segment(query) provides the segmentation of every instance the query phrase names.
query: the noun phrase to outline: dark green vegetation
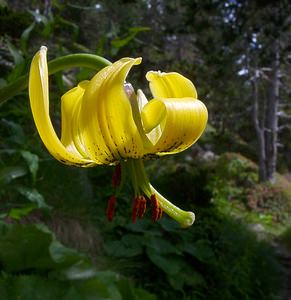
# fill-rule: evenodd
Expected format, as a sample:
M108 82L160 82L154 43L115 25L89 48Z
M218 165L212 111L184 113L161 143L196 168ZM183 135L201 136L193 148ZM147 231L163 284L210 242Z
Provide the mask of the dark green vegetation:
M42 5L38 1L0 1L0 63L1 67L0 87L12 82L27 72L32 55L43 44L48 46L51 59L64 54L82 52L95 53L113 61L124 56L143 56L143 64L133 70L130 80L145 91L147 86L144 77L146 70L178 71L192 79L209 110L210 125L198 144L182 154L146 162L149 175L154 186L180 207L195 211L196 221L190 229L183 230L167 217L156 223L151 223L149 210L141 221L131 225L131 190L127 186L119 199L115 218L111 223L106 220L105 213L107 202L112 193L111 176L113 169L101 167L88 170L66 167L53 160L42 146L33 124L26 90L0 106L0 300L68 299L72 300L103 299L138 299L281 300L284 296L284 278L271 243L274 239L291 251L290 218L291 211L290 156L290 131L288 127L290 80L287 39L290 26L285 19L288 13L287 1L275 1L268 5L263 1L119 1L95 1L44 1ZM260 159L260 128L271 125L264 122L266 108L277 83L276 49L275 44L280 46L280 92L278 134L277 172L275 182L259 182L262 177ZM59 123L59 96L77 81L91 77L93 71L82 68L70 70L52 77L51 82L52 111L57 128ZM257 103L259 115L254 114ZM260 123L256 129L255 116ZM266 135L267 142L273 140Z

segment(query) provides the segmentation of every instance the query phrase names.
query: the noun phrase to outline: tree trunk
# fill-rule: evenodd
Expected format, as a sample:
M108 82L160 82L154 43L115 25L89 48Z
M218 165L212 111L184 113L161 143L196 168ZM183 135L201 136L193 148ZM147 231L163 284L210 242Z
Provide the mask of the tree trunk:
M264 124L260 125L259 116L259 107L258 90L258 86L256 74L255 73L253 81L252 79L253 95L253 101L254 101L252 114L253 122L255 128L258 144L257 148L258 146L259 167L259 178L260 182L263 182L267 180L266 165L265 139L264 130Z
M273 67L270 90L269 96L267 100L266 120L265 127L265 138L266 160L266 180L270 181L274 183L276 179L275 177L277 162L277 155L278 133L278 109L279 97L280 79L279 75L280 69L280 60L279 45L278 41L275 41L274 50L275 57Z

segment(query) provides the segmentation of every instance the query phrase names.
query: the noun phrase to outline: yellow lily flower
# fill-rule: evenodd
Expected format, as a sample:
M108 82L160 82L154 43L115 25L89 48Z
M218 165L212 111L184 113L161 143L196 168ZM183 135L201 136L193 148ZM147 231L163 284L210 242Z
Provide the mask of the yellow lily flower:
M123 182L125 172L129 173L134 190L134 198L132 214L133 221L144 215L147 199L151 202L153 220L159 219L163 211L176 220L184 227L190 226L194 222L195 216L192 212L183 211L175 206L156 191L150 184L144 169L143 159L181 152L189 147L200 137L206 126L208 114L205 105L197 99L197 92L192 82L180 74L150 71L146 75L153 98L149 101L140 89L136 93L131 85L125 82L127 75L132 67L141 63L142 58L123 58L99 71L90 81L84 81L63 95L61 99L61 139L57 135L52 124L49 113L49 93L47 60L46 55L47 49L43 46L34 56L31 66L29 80L29 96L33 117L40 136L47 149L56 159L65 164L83 167L89 167L97 165L115 165L116 169L113 175L113 185L116 190L115 195L110 198L107 210L107 219L112 220L117 195Z

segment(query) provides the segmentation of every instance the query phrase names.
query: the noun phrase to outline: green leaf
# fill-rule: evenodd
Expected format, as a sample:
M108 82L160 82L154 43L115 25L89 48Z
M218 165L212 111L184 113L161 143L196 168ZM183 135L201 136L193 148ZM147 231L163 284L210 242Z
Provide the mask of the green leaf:
M0 222L0 263L7 272L16 272L33 269L42 270L62 270L83 261L87 261L84 256L80 254L76 251L65 247L55 240L54 235L44 226L39 225L5 224Z
M34 17L36 22L40 22L44 24L45 25L47 25L48 21L49 22L47 17L43 15L38 12L30 10L27 11Z
M95 277L85 281L78 285L78 289L82 294L86 294L87 299L105 300L114 299L118 300L122 300L122 297L116 285L120 277L115 273L108 271L104 272L97 272Z
M10 141L11 141L18 145L22 145L24 144L26 139L25 136L23 129L20 125L12 121L9 121L5 119L2 119L1 122L5 124L4 125L8 127L9 132L8 133L9 138L6 139Z
M163 229L169 232L174 232L176 233L181 231L181 227L178 222L177 222L170 218L162 218L159 222Z
M25 53L27 53L27 44L31 33L35 27L35 22L34 22L22 32L20 39L20 44L21 50Z
M156 300L158 299L156 295L150 293L143 289L136 288L134 292L135 295L135 299L138 300L140 299L145 300Z
M158 254L150 248L146 248L146 252L151 261L158 267L163 270L166 274L171 275L175 275L181 270L183 266L182 262L183 262L182 258L177 256L178 255L173 255L163 256Z
M140 236L135 235L132 234L124 235L120 241L112 241L105 243L104 248L108 255L118 257L131 257L136 256L142 254L143 250L142 246L143 240L144 239Z
M148 234L146 235L145 236L145 243L147 247L152 249L153 250L157 253L162 254L181 254L181 251L174 245L166 240L159 237L153 236Z
M8 216L13 219L18 220L19 220L25 216L26 216L32 211L36 208L36 205L30 205L20 208L13 208L9 211Z
M149 31L151 29L148 27L133 27L129 29L127 34L124 38L120 38L118 37L113 40L112 40L111 44L113 48L112 50L114 54L116 54L120 48L124 47L125 46L134 39L137 34L141 32Z
M56 23L59 23L61 27L66 27L72 31L72 37L73 41L77 40L79 33L79 26L74 23L67 20L58 15L57 14Z
M22 64L24 60L24 59L20 51L8 40L6 40L6 43L9 51L13 58L14 62L14 63L16 66Z
M183 251L193 256L202 262L211 264L215 262L216 258L214 253L209 242L209 241L202 239L197 241L193 244L194 243L186 243L183 247Z
M168 276L168 279L170 283L175 289L179 290L183 289L183 286L186 285L194 287L200 286L198 287L204 287L206 286L206 282L203 276L192 268L190 269L191 268L187 269L184 269L184 271L179 273L179 276Z
M0 186L3 185L5 185L9 183L13 180L26 175L27 173L27 169L21 166L11 166L7 167L1 168L0 173Z
M86 279L91 278L96 275L96 271L91 264L88 263L83 261L79 261L79 262L59 273L64 276L64 278L71 280L82 280Z
M23 158L24 158L28 165L30 171L32 175L33 181L34 182L36 181L36 177L39 166L39 157L35 154L32 153L28 151L21 151L21 154Z
M28 200L35 204L36 204L37 208L45 210L50 210L51 208L51 206L47 205L45 201L43 196L35 189L33 188L29 188L22 186L18 186L17 189L18 192Z

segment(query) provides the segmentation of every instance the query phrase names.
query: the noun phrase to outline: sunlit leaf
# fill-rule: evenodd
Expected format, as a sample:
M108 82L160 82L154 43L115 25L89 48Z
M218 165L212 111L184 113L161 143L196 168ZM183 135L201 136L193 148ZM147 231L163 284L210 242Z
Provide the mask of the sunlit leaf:
M18 220L19 220L25 216L26 216L31 212L38 206L32 204L21 208L13 208L9 211L8 216L13 219Z

